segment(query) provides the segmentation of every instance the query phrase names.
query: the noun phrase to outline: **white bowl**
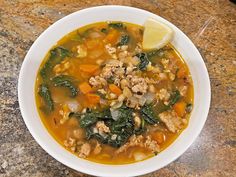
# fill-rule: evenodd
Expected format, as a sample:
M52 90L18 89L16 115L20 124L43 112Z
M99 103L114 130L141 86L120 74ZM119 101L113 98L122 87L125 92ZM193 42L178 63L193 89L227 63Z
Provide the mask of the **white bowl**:
M152 13L136 8L121 6L100 6L86 9L73 13L61 19L52 25L41 34L31 47L26 56L22 65L19 78L18 91L19 102L22 115L26 125L32 135L41 147L58 161L78 171L97 176L106 176L110 177L117 176L133 176L145 174L160 169L173 161L186 151L199 134L205 123L209 109L211 92L210 91L210 83L208 73L206 67L202 58L196 47L184 33L171 23L164 19ZM131 164L119 165L108 165L100 164L81 159L66 150L52 137L44 126L40 118L36 108L35 93L35 86L37 71L45 55L53 45L66 34L78 28L91 23L102 21L123 21L143 25L145 20L150 17L169 25L173 29L175 34L172 43L182 56L186 62L190 70L194 85L194 106L188 126L177 139L177 140L166 149L156 156L141 162Z

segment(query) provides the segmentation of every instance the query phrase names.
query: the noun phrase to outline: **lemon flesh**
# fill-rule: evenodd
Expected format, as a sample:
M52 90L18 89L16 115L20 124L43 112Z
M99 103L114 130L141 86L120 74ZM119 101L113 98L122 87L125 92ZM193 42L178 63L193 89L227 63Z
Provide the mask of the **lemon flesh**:
M143 49L149 50L152 49L159 49L163 47L168 43L169 43L173 36L173 31L171 28L164 24L156 20L150 18L145 22L144 27L143 41L142 43Z

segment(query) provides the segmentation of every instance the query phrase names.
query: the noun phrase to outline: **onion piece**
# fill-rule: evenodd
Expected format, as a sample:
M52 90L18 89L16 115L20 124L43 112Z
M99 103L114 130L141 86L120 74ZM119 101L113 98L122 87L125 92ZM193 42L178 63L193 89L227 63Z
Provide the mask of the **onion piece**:
M76 101L74 100L70 101L67 102L68 107L70 110L70 111L74 112L78 112L81 108L80 104Z
M143 95L140 99L139 97L139 103L142 107L145 103L146 101L146 99Z
M155 98L155 94L150 92L146 92L148 93L144 94L144 96L146 99L146 103L149 104L153 102Z
M119 117L119 111L117 110L110 109L111 111L111 115L113 120L117 121Z
M135 161L140 161L145 159L146 158L148 157L143 153L141 152L136 152L133 154Z
M100 57L104 52L102 51L104 50L98 49L97 50L93 50L89 52L89 57L93 59L96 58Z
M94 32L90 32L89 37L94 38L98 38L102 37L102 34L96 31L92 31Z

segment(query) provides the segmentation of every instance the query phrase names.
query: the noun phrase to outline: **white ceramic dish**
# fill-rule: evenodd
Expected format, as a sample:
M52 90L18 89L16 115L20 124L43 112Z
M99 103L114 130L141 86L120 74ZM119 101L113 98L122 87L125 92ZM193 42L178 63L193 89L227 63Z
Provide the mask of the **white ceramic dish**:
M183 154L196 138L203 127L206 120L210 104L210 98L211 94L210 89L210 83L208 73L202 58L195 46L186 35L175 26L166 20L152 13L136 8L120 6L100 6L86 9L73 13L63 18L52 25L41 34L31 47L24 60L20 73L18 87L18 95L21 112L26 125L33 136L43 149L60 162L78 171L97 176L106 176L110 177L117 176L135 176L148 173L159 169L165 166ZM194 108L191 115L190 121L188 126L172 145L156 156L141 162L124 165L108 165L100 164L81 159L66 150L59 144L53 138L46 129L41 121L38 113L36 107L34 92L37 71L45 55L53 45L66 34L78 28L91 23L102 21L124 21L142 25L149 16L168 25L173 29L175 34L172 43L182 56L186 62L190 70L194 85Z

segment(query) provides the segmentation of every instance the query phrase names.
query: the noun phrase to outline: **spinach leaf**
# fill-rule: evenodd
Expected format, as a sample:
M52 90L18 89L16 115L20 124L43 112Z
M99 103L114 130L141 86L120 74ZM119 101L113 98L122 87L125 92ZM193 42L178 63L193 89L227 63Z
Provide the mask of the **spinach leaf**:
M94 31L94 30L93 26L92 28L89 28L82 32L80 34L82 38L86 38L90 36L88 35L92 34L90 33Z
M77 33L73 35L70 39L73 41L82 42L82 37L79 33L78 31Z
M149 60L150 61L153 63L157 63L158 60L164 57L165 57L167 51L173 50L172 48L168 47L164 47L160 49L156 49L149 51L146 52L147 56L147 57Z
M48 60L46 61L44 65L40 71L40 74L44 81L48 81L49 78L48 78L51 73L54 66L64 60L64 58L70 55L70 52L66 49L62 47L58 46L60 47L57 47L51 50L50 53Z
M129 35L122 35L119 43L117 44L118 46L127 45L130 39Z
M161 101L159 101L158 104L155 105L155 113L158 114L159 114L170 109L172 107L168 105L166 105Z
M190 103L188 103L186 107L186 112L189 113L192 111L193 105Z
M141 71L145 70L147 66L149 63L149 61L146 53L139 53L135 55L135 56L139 58L140 62L138 66L138 67Z
M105 109L104 110L100 112L96 112L96 117L103 120L106 119L112 119L112 116L109 108Z
M53 111L54 109L54 105L53 100L52 100L50 91L47 85L45 84L41 84L39 87L39 92L38 92L39 94L43 99L47 109L50 111Z
M71 81L71 77L64 75L60 75L55 77L52 79L52 81L54 84L54 86L59 87L64 87L69 89L71 93L71 97L75 97L77 94L77 88Z
M119 22L111 22L113 23L109 23L108 26L112 28L119 29L123 29L124 27L123 23Z
M69 117L73 117L80 118L82 114L77 112L70 112L68 116Z
M163 54L164 50L162 49L154 49L156 50L149 51L147 52L147 56L150 60L152 57L159 56L160 56L160 57L164 55L164 52Z
M112 132L117 134L121 133L122 129L126 127L127 126L129 127L131 123L133 125L134 124L133 120L133 116L132 115L133 109L127 107L123 105L123 106L118 109L117 108L118 114L118 119L112 123L111 128L111 130Z
M103 29L102 27L101 32L107 34L108 33L108 29L104 28Z
M152 105L144 105L140 110L140 114L143 119L148 123L152 125L158 123L159 123L159 119L155 114L153 110Z
M107 81L109 84L113 84L114 82L114 77L109 77L107 80Z
M173 106L176 102L178 102L181 97L180 92L177 90L176 90L172 92L170 99L169 106Z
M106 109L102 111L101 112L89 110L85 113L81 113L71 112L69 115L69 117L74 117L78 118L80 122L80 126L83 128L90 126L97 122L99 120L107 120L112 119L112 117L109 109Z
M132 109L125 106L122 106L122 107L118 109L119 113L119 116L117 120L113 120L111 114L110 109L106 109L102 111L99 112L95 111L90 111L86 113L82 116L80 116L80 125L82 128L86 128L86 133L87 139L89 139L93 138L104 144L107 144L114 147L119 147L121 146L128 141L129 137L134 134L134 124L132 114L133 110ZM93 132L93 128L95 124L98 120L103 120L105 123L109 128L111 132L103 135L101 135L98 133ZM112 138L112 135L116 134L116 139Z
M81 129L82 128L88 127L88 126L92 125L98 121L97 116L96 118L96 113L92 112L88 112L90 113L87 113L81 116L81 119L79 121Z
M142 117L141 119L141 124L140 128L135 130L135 134L138 135L139 135L146 131L147 129L145 126L145 121Z

